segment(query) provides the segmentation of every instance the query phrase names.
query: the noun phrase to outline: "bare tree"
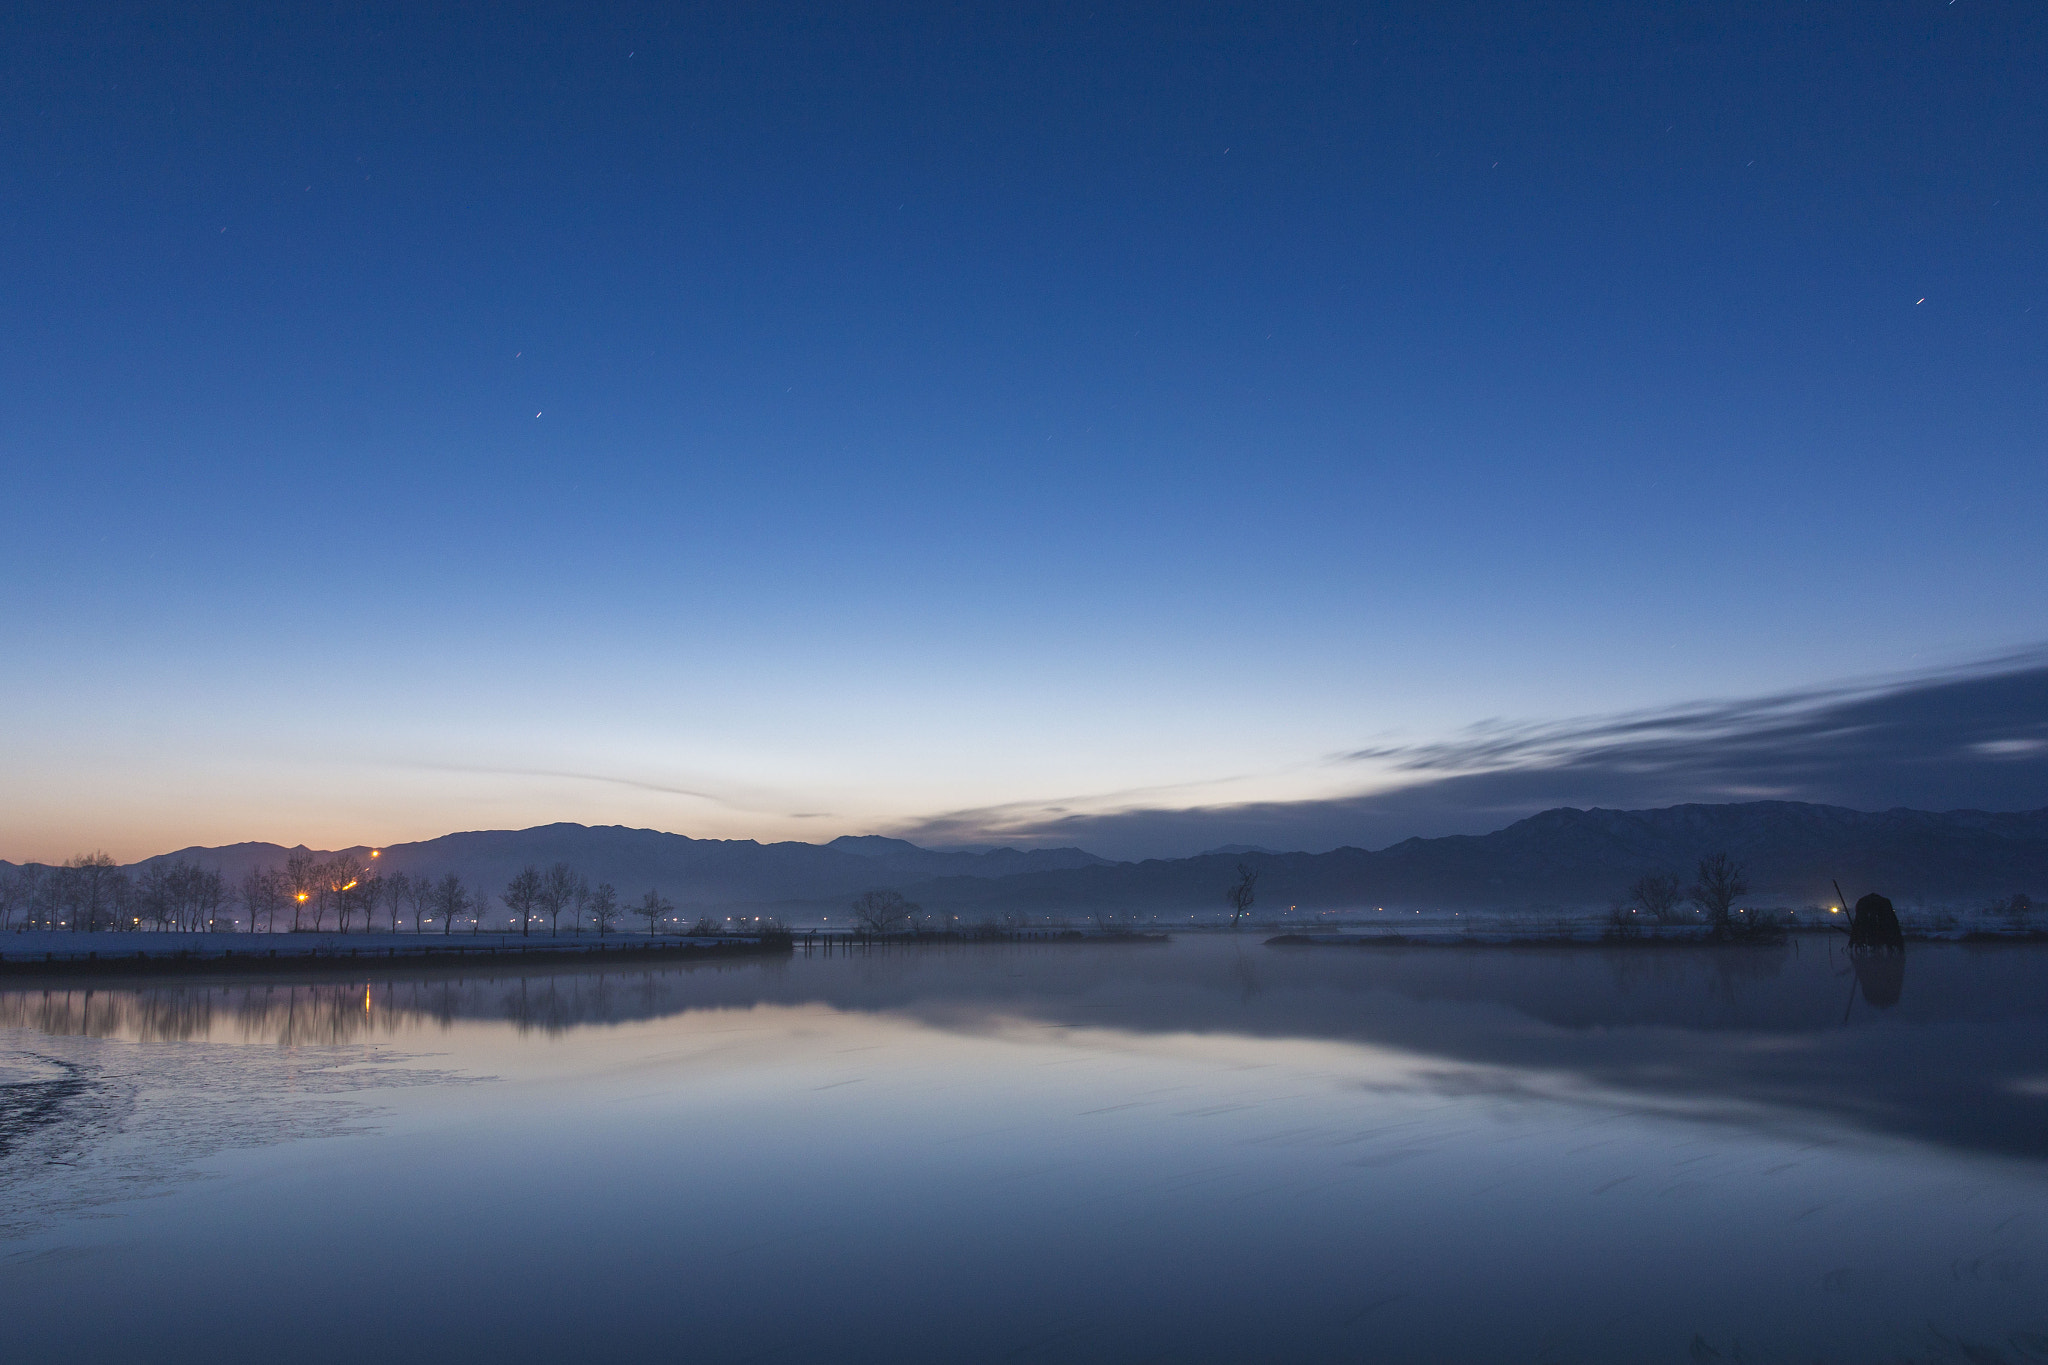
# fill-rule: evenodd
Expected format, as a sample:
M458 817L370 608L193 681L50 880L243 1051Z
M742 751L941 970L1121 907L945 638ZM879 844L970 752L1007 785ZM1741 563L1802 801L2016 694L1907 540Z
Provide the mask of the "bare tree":
M311 851L302 847L289 852L284 872L286 890L291 900L294 916L292 930L297 933L301 927L301 914L318 890L323 872L323 864Z
M1255 891L1260 871L1241 861L1236 868L1237 878L1226 891L1225 899L1232 911L1231 924L1234 930L1242 917L1248 914L1255 901Z
M14 917L18 912L26 919L33 911L41 869L34 865L26 865L10 870L0 870L0 931L11 929Z
M1609 939L1634 939L1640 935L1644 916L1632 902L1616 899L1610 906L1607 916L1607 928L1603 936ZM1568 927L1563 936L1570 936Z
M255 932L260 918L268 929L274 931L277 912L289 902L288 885L282 872L271 868L252 868L245 876L239 889L239 899L249 918L250 931Z
M892 889L880 888L866 891L849 905L856 923L864 931L884 936L895 931L898 925L909 925L921 912L919 906L906 900L901 893Z
M343 853L327 861L317 885L315 904L316 931L323 925L325 909L332 907L336 914L339 932L347 933L353 914L361 907L360 891L368 871L352 856Z
M170 863L157 862L151 865L136 882L130 922L135 928L148 921L159 931L172 930L195 932L213 928L213 919L227 895L219 870L203 868L181 858Z
M480 890L475 893L470 906L472 914L472 935L480 933L481 927L489 912L491 899L489 893Z
M543 888L542 874L530 864L515 876L500 897L507 908L519 918L521 937L529 935L531 921L540 905Z
M584 916L594 893L587 880L578 876L573 897L575 931L579 936L583 932Z
M345 891L352 913L361 912L364 933L373 932L375 907L383 898L383 878L374 871L376 863L361 868L357 882Z
M658 890L650 889L645 895L641 903L633 908L633 913L648 919L648 933L653 936L656 932L659 920L674 910L674 906L659 896Z
M102 851L78 855L68 860L60 870L67 921L72 930L98 931L105 923L110 926L129 894L129 880L119 870L110 855Z
M149 888L150 875L146 873L138 897L138 919L145 915L160 919L159 926L197 932L214 930L222 907L231 899L223 877L218 868L208 869L181 859L165 868L161 863L149 869L152 874L165 871L164 884L160 890Z
M1688 898L1704 910L1716 937L1725 937L1731 932L1731 910L1734 901L1749 891L1741 869L1724 851L1701 857L1697 869L1697 881L1688 891Z
M421 873L412 877L408 886L404 888L406 895L406 908L413 918L415 934L421 932L422 917L432 908L435 892L435 883L427 874Z
M380 897L384 905L390 930L395 933L399 931L402 917L409 903L412 881L410 875L400 870L380 879Z
M469 898L459 877L453 873L447 873L433 889L430 907L433 913L442 917L444 937L451 932L454 920L469 907Z
M223 874L218 868L210 869L193 866L188 873L187 884L193 921L196 926L205 931L212 931L217 927L216 922L229 897Z
M46 930L58 927L65 895L61 872L37 865L34 869L35 877L29 905L26 913L32 925ZM30 868L25 867L20 871L27 872Z
M575 900L579 880L567 863L557 862L540 875L535 897L537 908L551 919L551 935L559 936L559 915Z
M0 901L4 901L5 918L0 918L0 929L11 928L14 915L20 914L26 927L35 922L44 897L44 889L47 882L46 870L39 864L25 864L14 869L0 880Z
M137 920L146 920L158 933L168 930L176 919L178 907L177 870L182 868L182 862L175 867L170 863L156 862L147 867L136 880L133 909L137 912Z
M611 925L623 912L614 887L607 883L600 885L590 892L586 905L587 912L601 937L608 933Z
M1668 873L1651 873L1638 878L1628 890L1625 906L1650 917L1658 923L1668 923L1678 918L1678 907L1684 898L1679 876Z

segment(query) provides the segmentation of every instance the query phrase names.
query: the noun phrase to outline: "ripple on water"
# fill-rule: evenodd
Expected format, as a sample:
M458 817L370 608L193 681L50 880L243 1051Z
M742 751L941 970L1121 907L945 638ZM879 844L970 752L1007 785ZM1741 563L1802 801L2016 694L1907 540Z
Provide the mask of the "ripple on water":
M9 1031L0 1034L0 1240L17 1240L66 1218L119 1202L150 1196L203 1175L202 1162L219 1152L372 1130L377 1107L353 1095L398 1087L467 1083L478 1078L414 1066L407 1054L369 1046L282 1050L209 1043L134 1043Z

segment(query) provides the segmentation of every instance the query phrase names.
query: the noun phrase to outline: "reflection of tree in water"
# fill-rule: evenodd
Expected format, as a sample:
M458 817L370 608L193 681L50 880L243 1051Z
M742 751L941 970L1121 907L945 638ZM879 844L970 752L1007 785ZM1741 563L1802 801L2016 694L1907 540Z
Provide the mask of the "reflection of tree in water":
M572 978L565 990L563 981L553 976L542 976L537 979L521 977L514 991L507 991L502 1000L504 1015L515 1022L522 1032L536 1028L546 1033L559 1033L578 1023L604 1019L604 1010L597 982Z
M497 1018L510 1021L520 1029L556 1033L583 1025L620 1023L667 1017L703 1003L692 983L704 975L746 974L757 980L771 981L779 977L785 965L778 961L763 963L708 963L629 971L549 972L520 977L508 984L499 976L482 983L460 982L444 1003L450 1012L436 1017Z
M146 1041L180 1041L207 1037L214 1026L218 1002L211 990L186 990L170 993L66 988L0 995L0 1027L25 1028L51 1035L97 1037L127 1036Z
M1721 945L1692 952L1653 945L1608 949L1604 954L1607 969L1618 994L1656 997L1703 988L1707 999L1731 1006L1741 1004L1750 989L1779 979L1798 946L1776 945ZM1700 971L1703 957L1709 970Z
M1651 946L1614 948L1603 953L1608 971L1617 992L1623 995L1663 996L1703 988L1707 999L1730 1006L1741 1004L1749 989L1780 979L1794 949L1782 945L1721 945L1700 953ZM1702 956L1709 970L1700 971Z
M1257 971L1250 957L1240 948L1233 961L1233 976L1239 987L1241 1001L1248 1003L1263 993L1263 988L1260 984Z
M615 1023L673 1015L696 1004L690 981L705 974L761 970L755 964L714 963L625 971L556 972L515 977L491 975L258 984L201 985L180 983L109 989L86 987L0 993L0 1028L22 1028L53 1036L121 1037L148 1042L210 1040L264 1041L286 1046L343 1044L394 1036L428 1027L448 1028L460 1020L506 1020L520 1028L552 1033L587 1024Z
M638 979L625 982L628 996L637 1003L631 1010L614 1012L620 1014L636 1014L640 1017L653 1017L663 1011L663 984L654 973L642 973Z
M695 1011L786 1005L897 1015L962 1032L1085 1018L1111 1030L1325 1039L1399 1049L1489 1068L1530 1068L1620 1094L1737 1099L1940 1142L2048 1160L2039 1096L2011 1082L2036 1073L2048 1042L2048 1001L2039 988L2048 946L1933 947L1914 953L1915 1001L1902 1002L1903 970L1864 978L1814 938L1778 946L1540 947L1276 949L1220 939L1192 938L1163 951L1038 946L890 951L768 964L758 959L620 970L616 964L541 971L486 973L398 971L334 982L151 985L0 992L0 1024L57 1034L284 1042L366 1041L411 1046L459 1020L541 1032L667 1018ZM1846 993L1870 1002L1860 1027L1841 1028Z
M1902 997L1905 963L1903 954L1853 954L1850 959L1853 974L1864 999L1873 1008L1885 1010L1895 1006Z
M1745 990L1780 978L1793 952L1784 945L1770 946L1726 945L1713 952L1710 957L1712 969L1707 978L1707 987L1710 995L1731 1004L1738 1003Z
M1602 956L1618 994L1629 995L1641 992L1647 994L1666 994L1693 974L1673 955L1652 947L1645 949L1619 949L1606 951Z

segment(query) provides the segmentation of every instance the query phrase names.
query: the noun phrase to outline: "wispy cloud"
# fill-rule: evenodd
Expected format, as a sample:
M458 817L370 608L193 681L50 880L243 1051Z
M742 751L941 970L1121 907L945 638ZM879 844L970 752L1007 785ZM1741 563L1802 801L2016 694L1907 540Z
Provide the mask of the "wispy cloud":
M1599 770L1648 774L1666 771L1727 779L1746 789L1797 785L1857 764L1886 763L1914 769L2032 755L2048 735L2048 650L2037 649L1959 668L1739 699L1533 725L1487 722L1445 742L1362 749L1338 756L1407 772L1472 774L1481 772Z
M1446 741L1350 750L1334 758L1396 775L1394 784L1331 799L1175 808L1160 802L1094 800L952 812L901 829L905 838L959 842L1072 842L1109 856L1168 856L1232 841L1311 849L1349 844L1376 847L1412 835L1480 832L1558 805L1632 807L1769 798L1806 800L1859 808L2030 809L2048 805L2048 649L2035 649L1962 668L1541 725L1486 722Z
M745 813L774 815L792 819L829 818L829 813L784 810L766 796L740 797L703 789L620 775L559 769L438 763L420 763L412 766L428 771L597 783L708 802L726 809Z

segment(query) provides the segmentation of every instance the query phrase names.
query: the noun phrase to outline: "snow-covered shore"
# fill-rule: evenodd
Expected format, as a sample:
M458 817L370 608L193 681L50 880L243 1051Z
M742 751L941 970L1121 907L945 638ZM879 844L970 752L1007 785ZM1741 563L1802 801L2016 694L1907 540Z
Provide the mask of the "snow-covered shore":
M751 940L620 933L523 936L509 933L260 933L79 932L37 930L0 933L0 961L133 960L139 958L208 958L405 957L451 953L591 952L629 948L698 946Z

